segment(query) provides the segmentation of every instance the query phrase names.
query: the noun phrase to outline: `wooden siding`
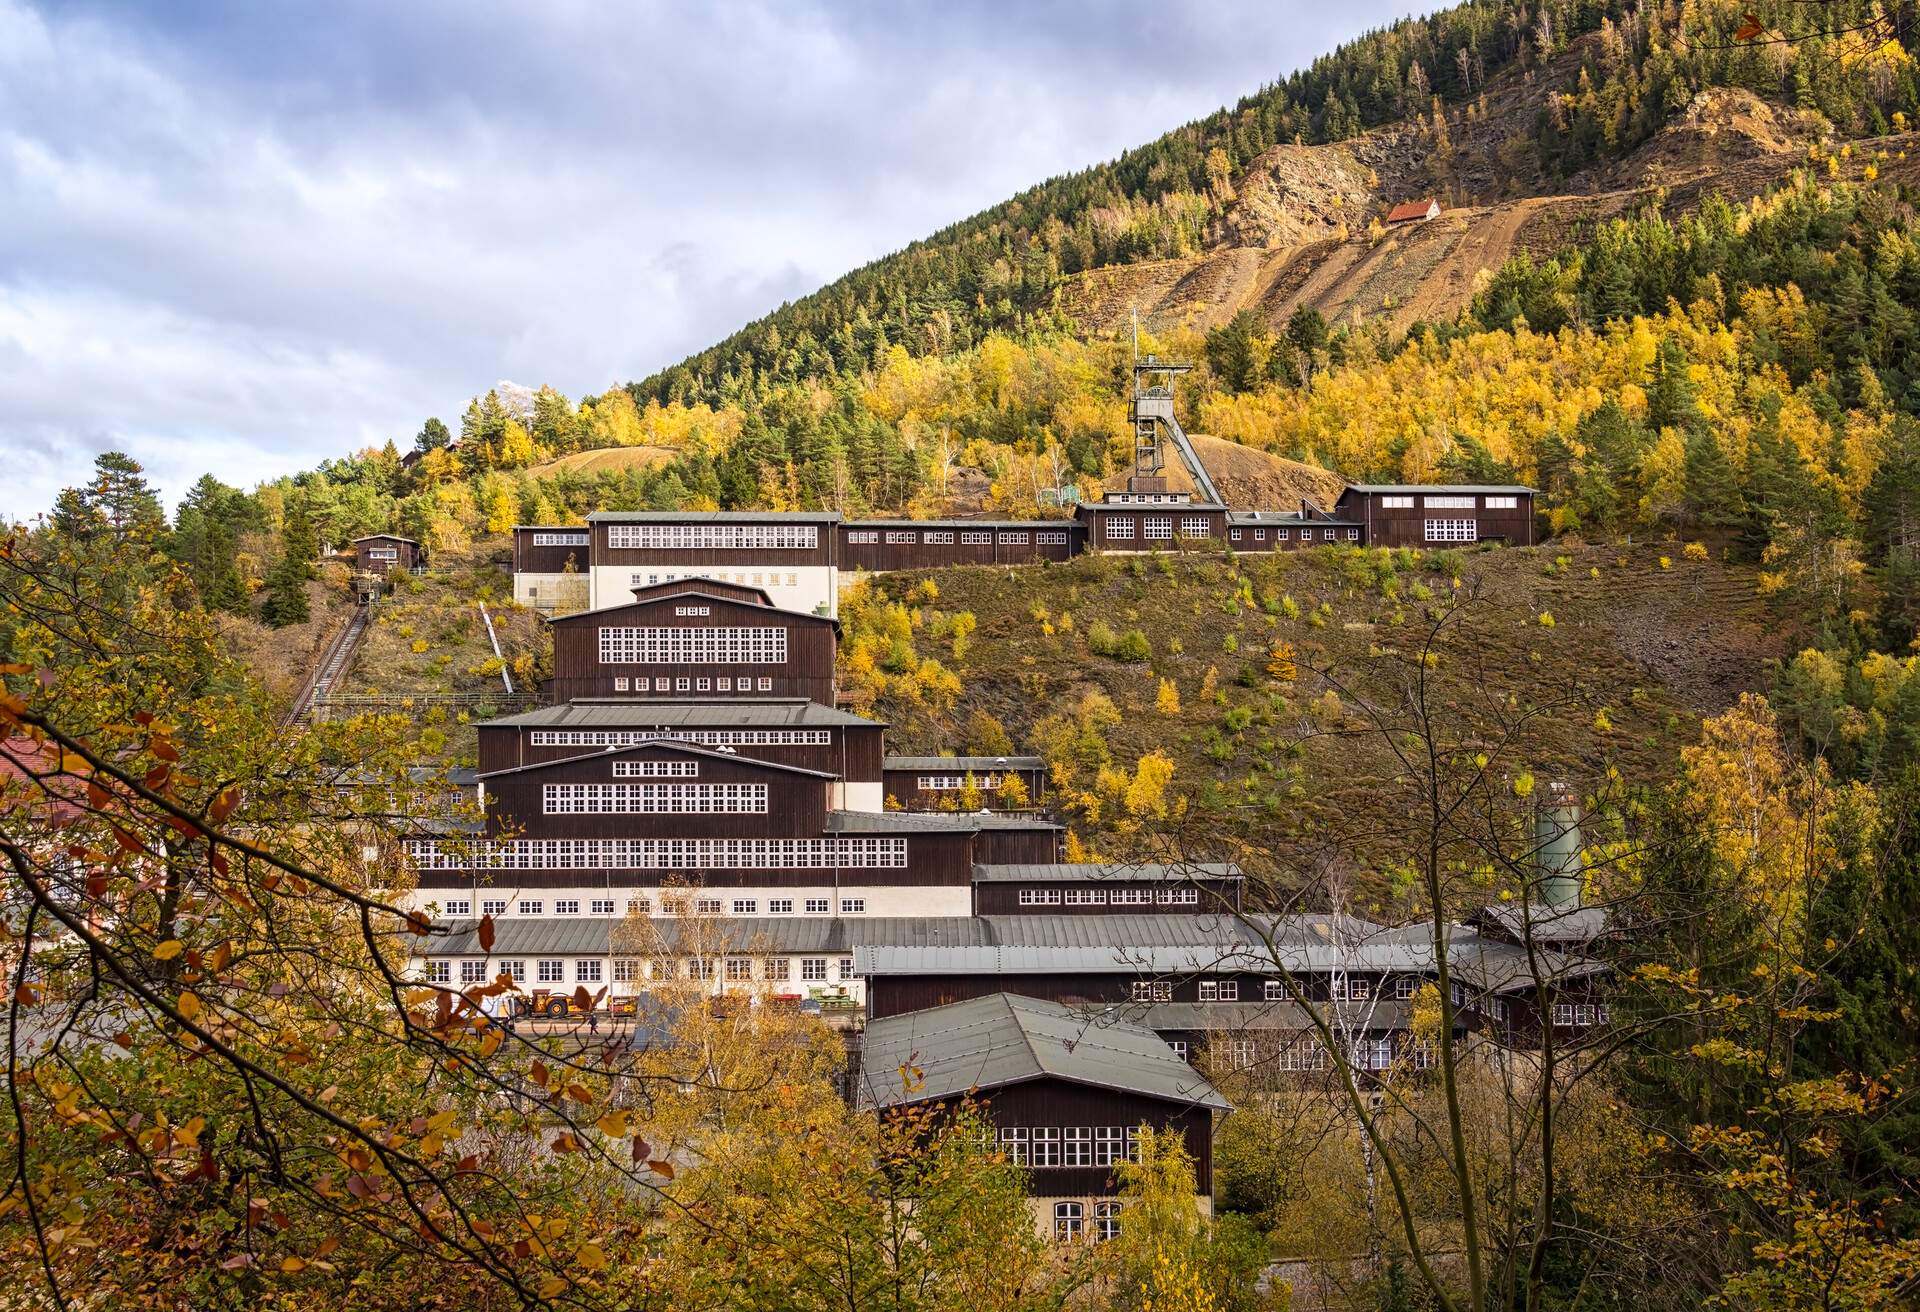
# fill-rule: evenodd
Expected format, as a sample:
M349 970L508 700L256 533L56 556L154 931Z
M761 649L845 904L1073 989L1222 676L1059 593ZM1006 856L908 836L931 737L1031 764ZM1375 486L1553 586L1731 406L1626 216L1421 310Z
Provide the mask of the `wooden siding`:
M483 779L487 800L488 835L540 839L677 838L812 838L824 833L829 780L770 768L753 760L680 752L664 747L641 747ZM543 814L543 788L548 784L657 783L756 783L767 785L768 801L766 813ZM616 779L614 761L691 761L698 767L696 779Z
M541 693L553 705L582 698L617 696L753 700L799 696L829 707L835 705L836 625L824 618L721 598L697 599L685 593L672 594L552 620L554 645L553 673ZM783 664L709 665L616 663L602 664L599 655L599 629L626 626L682 629L772 627L787 630L787 658ZM705 606L710 614L690 616L674 613L690 605ZM716 684L724 677L736 686L721 692ZM652 686L642 692L634 681L643 678ZM656 687L662 677L670 682L666 692ZM771 679L770 688L761 688L760 679Z
M1465 493L1402 491L1378 492L1349 488L1337 502L1340 514L1365 524L1365 540L1372 546L1437 548L1472 545L1468 542L1427 542L1424 529L1427 519L1474 519L1477 523L1478 541L1499 540L1518 547L1536 544L1532 493L1473 493L1474 508L1430 508L1425 504L1430 496L1470 495ZM1487 495L1512 495L1517 503L1514 509L1486 509ZM1388 496L1409 496L1414 504L1406 508L1387 508L1382 502Z
M883 771L884 793L899 804L901 809L909 811L939 811L942 800L957 798L958 790L921 790L917 782L922 775L964 774L968 771L957 769L889 769ZM1039 804L1044 800L1048 774L1044 767L1009 767L990 770L976 769L973 773L977 776L983 773L1018 774L1032 803ZM982 798L988 806L992 806L996 791L982 791Z
M1241 880L1152 881L1131 881L1115 879L1060 881L981 881L974 884L973 913L977 915L1104 915L1136 913L1182 914L1216 914L1241 910ZM1158 901L1159 892L1174 887L1195 888L1199 900L1186 905ZM1115 890L1143 890L1153 895L1154 901L1148 905L1112 903L1111 896ZM1107 893L1109 901L1098 903L1068 903L1068 891L1082 891L1093 887ZM1020 897L1022 890L1042 890L1057 895L1055 901L1042 904L1021 904Z
M1117 963L1111 970L1100 972L937 975L897 974L875 975L867 981L868 1016L878 1018L1003 992L1071 1005L1133 1002L1133 982L1149 979L1169 987L1169 995L1154 1001L1199 1003L1202 983L1233 982L1238 985L1238 1003L1264 1002L1266 977L1246 972L1194 973L1171 977L1156 976L1144 969ZM1328 1001L1331 974L1318 973L1302 978L1308 1001ZM1387 1003L1394 1002L1389 981ZM1166 908L1137 908L1143 912Z
M1087 527L1084 541L1086 550L1126 552L1176 551L1218 546L1227 542L1227 513L1223 508L1206 509L1180 505L1132 505L1110 506L1100 503L1084 503L1076 509L1076 518ZM1172 519L1173 536L1169 539L1146 539L1143 521L1148 518ZM1191 517L1204 518L1208 527L1208 538L1185 537L1183 521ZM1131 537L1116 537L1113 527L1117 522L1131 526Z
M731 750L743 758L795 766L836 774L850 782L874 782L880 778L884 728L877 726L827 726L833 740L827 746L731 745ZM531 735L537 729L512 725L496 726L481 724L478 729L478 767L483 773L537 763L605 752L605 747L581 745L531 745Z
M1067 520L1046 520L1009 524L956 521L917 521L911 524L847 522L838 526L836 533L839 568L881 571L933 568L956 565L1010 565L1066 560L1081 552L1083 532L1077 524ZM966 533L985 533L990 541L983 543L963 542ZM1040 543L1041 533L1060 534L1064 540L1056 543ZM947 535L952 541L928 542L929 532ZM878 540L866 543L855 539L871 532ZM888 541L889 535L912 539L907 541Z
M513 567L516 573L563 573L571 559L574 571L585 577L589 564L589 545L558 546L534 545L534 533L585 532L582 527L518 527L514 530L513 551Z
M417 543L394 535L374 535L354 543L356 566L359 571L384 575L394 571L413 569L421 563L424 554ZM375 559L370 556L370 551L376 548L394 548L398 556L395 560Z
M974 839L974 861L984 864L1056 863L1062 860L1064 852L1064 830L1052 827L1012 828L996 826L981 828Z
M835 523L825 520L810 522L817 532L814 548L629 548L613 549L609 544L609 528L649 522L641 519L614 523L602 522L591 525L593 562L594 566L693 566L708 565L731 572L744 568L781 569L834 564ZM729 525L779 525L792 523L791 517L771 512L763 519L737 519L724 522ZM661 523L676 524L687 521L665 520Z
M1302 521L1294 524L1275 524L1229 526L1227 544L1237 553L1251 553L1299 550L1315 546L1338 545L1368 545L1364 528L1353 524ZM1326 538L1329 531L1336 535L1331 539Z

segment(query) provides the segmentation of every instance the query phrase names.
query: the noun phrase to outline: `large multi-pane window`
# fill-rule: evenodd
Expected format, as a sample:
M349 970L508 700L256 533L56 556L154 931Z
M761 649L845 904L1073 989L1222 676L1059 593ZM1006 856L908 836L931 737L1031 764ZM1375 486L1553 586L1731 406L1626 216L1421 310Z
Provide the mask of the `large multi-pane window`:
M1132 540L1136 534L1133 518L1124 516L1115 516L1104 518L1104 537L1109 540Z
M1018 904L1022 906L1060 905L1062 901L1062 890L1050 888L1023 888L1018 891Z
M784 664L788 658L787 629L780 627L760 626L679 628L634 626L602 626L598 632L599 659L602 664Z
M969 775L923 775L917 777L918 791L962 791L967 787ZM974 787L982 791L996 791L1001 785L1001 776L997 774L980 774L971 776Z
M822 957L809 957L802 959L800 977L803 982L825 982L827 978L827 959Z
M588 546L588 534L582 530L572 532L537 532L532 535L532 545L537 546Z
M602 981L602 962L598 959L578 959L575 963L575 980L581 983L597 983Z
M612 773L615 778L652 777L665 777L688 778L697 777L699 772L699 761L675 759L661 760L644 760L624 759L614 761Z
M1041 530L1036 532L1036 542L1040 545L1064 545L1067 541L1067 532L1060 530Z
M628 783L608 784L586 783L582 784L548 784L543 786L543 813L550 815L573 814L670 814L765 813L768 808L768 787L759 783Z
M1426 519L1425 524L1425 540L1429 542L1472 542L1478 540L1477 521L1472 519Z
M1507 495L1487 496L1484 501L1485 508L1510 510L1517 509L1518 501L1516 496Z
M907 839L899 837L841 837L806 839L520 839L472 842L410 840L407 853L419 868L435 870L508 869L757 869L905 868L907 861ZM821 912L829 910L822 898Z
M879 538L878 532L873 530L850 530L847 535L847 539L850 544L873 544L878 542Z
M1001 531L1000 538L1003 545L1029 545L1029 532L1022 530L1013 531Z
M1173 519L1169 516L1145 516L1142 520L1142 537L1146 540L1171 540L1173 536Z
M1232 980L1217 981L1203 980L1198 984L1199 1000L1203 1002L1226 1002L1237 1001L1239 997L1238 981Z
M613 960L612 979L614 983L632 983L642 978L639 959L634 958L617 958Z
M1477 499L1471 495L1426 495L1423 500L1423 506L1427 509L1475 509Z
M1385 509L1411 509L1414 505L1414 498L1410 495L1386 495L1381 498L1381 506Z
M465 917L471 914L472 899L449 899L445 904L445 914L450 917Z
M1081 1237L1084 1224L1084 1205L1077 1201L1061 1201L1054 1204L1054 1239L1062 1241L1070 1241Z
M451 984L451 963L445 959L428 961L426 969L426 977L428 982L438 984Z
M887 532L885 536L886 542L890 544L914 544L918 539L917 531L892 530Z
M613 525L608 528L608 547L617 550L661 549L666 550L811 549L818 546L818 527L813 525L765 524L652 524Z
M1136 1002L1170 1002L1172 998L1172 983L1168 981L1136 980L1131 983L1131 999Z
M947 530L926 530L923 535L923 541L930 545L952 545L954 541L954 532Z
M1104 1242L1118 1238L1121 1232L1121 1215L1123 1203L1113 1200L1095 1201L1094 1209L1093 1236L1098 1241Z
M537 981L543 983L559 983L564 982L564 960L542 959L537 962L536 973Z
M1184 538L1206 538L1211 536L1211 527L1208 519L1203 516L1186 516L1181 519L1181 533Z

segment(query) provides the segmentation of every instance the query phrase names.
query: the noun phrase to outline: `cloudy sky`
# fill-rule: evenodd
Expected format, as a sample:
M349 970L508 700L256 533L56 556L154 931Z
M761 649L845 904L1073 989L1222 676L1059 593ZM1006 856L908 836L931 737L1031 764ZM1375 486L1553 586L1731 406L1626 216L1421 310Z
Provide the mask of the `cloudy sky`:
M574 396L647 374L835 276L1045 177L1104 159L1275 79L1346 38L1409 10L1408 0L1228 0L1182 8L1141 2L831 4L808 0L669 5L449 2L50 4L0 0L0 520L34 516L110 447L133 452L172 498L206 470L241 486L389 437L405 447L429 413L455 424L467 398L498 380L551 384Z

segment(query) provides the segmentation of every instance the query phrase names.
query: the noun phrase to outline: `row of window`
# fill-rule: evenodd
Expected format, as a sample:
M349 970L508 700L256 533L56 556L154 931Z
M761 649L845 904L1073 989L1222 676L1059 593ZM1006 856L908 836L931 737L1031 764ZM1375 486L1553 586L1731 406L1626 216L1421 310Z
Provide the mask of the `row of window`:
M630 575L630 586L636 588L655 585L664 582L674 582L684 577L690 580L703 579L757 586L781 586L783 573L776 571L737 572L730 577L723 571L703 571L687 575L671 572L634 573ZM784 578L786 587L798 587L799 574L786 571Z
M680 628L623 626L604 626L597 631L600 663L651 664L778 664L787 661L788 637L785 627L760 626L746 627Z
M532 544L537 547L542 546L588 546L589 537L587 531L567 531L565 532L537 532L532 535Z
M617 778L692 778L698 776L700 763L694 760L674 759L661 760L639 759L624 759L613 762L612 775Z
M611 549L711 550L770 549L812 549L818 547L818 528L814 525L778 524L752 525L711 523L707 524L642 524L609 526L608 545Z
M1174 538L1174 519L1169 516L1142 516L1139 521L1141 539L1152 541L1166 541ZM1135 531L1135 521L1128 517L1115 516L1103 518L1103 536L1109 540L1133 540ZM1181 536L1192 539L1204 539L1212 536L1212 522L1205 516L1181 517L1180 526Z
M544 815L579 814L765 814L768 809L768 786L763 783L584 783L543 785L542 793Z
M749 676L683 677L670 678L665 676L654 678L617 676L612 680L615 691L645 693L651 690L659 693L696 691L701 692L750 692L755 690L755 679ZM773 680L771 676L758 676L758 691L772 692Z
M1424 539L1428 542L1474 542L1478 540L1477 520L1468 519L1427 519L1424 525Z
M962 791L967 787L969 775L922 775L917 778L918 791ZM973 786L982 791L997 790L1001 785L1001 777L997 774L972 775Z
M397 561L398 557L398 549L394 547L371 547L366 550L366 555L370 560Z
M1053 1233L1056 1240L1069 1241L1080 1238L1085 1232L1085 1206L1081 1201L1058 1201L1054 1205ZM1122 1203L1115 1200L1100 1200L1093 1203L1093 1237L1101 1242L1117 1239L1121 1232Z
M1138 1161L1137 1129L1126 1126L1072 1126L1068 1127L1002 1126L998 1133L999 1147L1012 1164L1035 1169L1112 1166L1122 1161Z
M1109 492L1104 495L1105 502L1113 504L1187 504L1190 500L1190 495L1182 492L1149 493L1127 492Z
M1355 526L1343 529L1325 528L1321 530L1324 542L1337 542L1343 534L1345 541L1356 542L1360 541L1361 530ZM1287 541L1291 540L1291 528L1275 528L1272 533L1275 541ZM1255 527L1251 532L1253 541L1265 541L1269 530ZM1314 529L1303 527L1300 531L1300 541L1304 543L1313 541ZM1242 541L1243 529L1235 528L1229 532L1230 541Z
M705 745L799 746L827 746L832 744L832 730L825 729L684 729L673 725L627 730L534 730L528 739L531 746L628 746L662 738L685 740Z
M1554 1003L1552 1009L1552 1020L1555 1027L1585 1027L1607 1023L1610 1018L1609 1008L1605 1004L1571 1003Z
M661 869L686 870L753 869L904 868L907 864L907 840L901 837L830 837L813 839L517 839L473 842L409 840L407 852L421 870L507 869Z
M1335 972L1330 981L1330 996L1336 1000L1365 1001L1373 996L1372 980L1351 977ZM1198 999L1203 1002L1241 1002L1240 980L1201 980L1198 985ZM1136 1002L1166 1002L1172 1000L1172 981L1138 980L1132 983L1132 999ZM1391 994L1397 1000L1409 1000L1415 997L1423 981L1414 976L1398 976L1391 981ZM1262 1002L1286 1001L1288 995L1282 980L1262 980ZM1198 889L1179 890L1191 894L1197 901Z
M1198 888L1173 886L1156 888L1021 888L1018 894L1018 904L1022 906L1091 905L1150 905L1157 902L1162 905L1197 905L1200 896Z
M664 916L722 916L725 899L710 897L689 898L676 896L661 899L660 914ZM443 903L444 914L451 919L472 916L473 901L470 897L448 898ZM759 898L734 898L730 900L730 915L738 917L759 915ZM517 902L516 915L538 918L546 914L546 900L522 898ZM795 914L796 900L788 896L767 899L767 915L784 916ZM809 897L800 900L806 915L824 915L832 913L832 899L825 897ZM656 912L652 898L628 898L626 915L652 917ZM499 917L507 914L509 899L488 897L480 901L482 915ZM841 915L865 914L867 905L864 897L841 897L839 904ZM589 899L590 915L611 917L615 912L615 900L611 898ZM562 917L580 914L580 899L555 899L554 913Z
M1001 530L998 536L1002 545L1065 545L1069 534L1063 530ZM885 542L893 545L910 544L921 542L930 545L952 545L955 541L955 532L951 530L887 530L884 535ZM990 546L994 539L994 532L979 530L963 530L957 535L960 545ZM879 530L850 530L846 537L850 544L878 544L882 537Z
M1518 508L1518 497L1514 495L1490 495L1480 498L1470 495L1427 495L1420 499L1424 509L1474 510L1479 502L1487 509L1513 510ZM1387 495L1380 498L1383 509L1413 509L1416 499L1413 495Z
M611 961L611 983L680 980L709 981L718 978L735 983L755 982L784 983L796 979L796 960L784 957L664 958L615 957ZM566 958L534 959L533 982L541 984L598 984L606 981L606 958L574 958L570 975ZM485 984L504 975L516 984L528 983L528 962L524 959L481 960L469 958L458 963L459 984L466 986ZM797 979L803 983L830 983L829 957L802 957L797 960ZM454 981L454 961L437 957L426 963L426 978L429 983L451 985ZM858 978L853 957L840 957L835 963L838 982L849 982Z

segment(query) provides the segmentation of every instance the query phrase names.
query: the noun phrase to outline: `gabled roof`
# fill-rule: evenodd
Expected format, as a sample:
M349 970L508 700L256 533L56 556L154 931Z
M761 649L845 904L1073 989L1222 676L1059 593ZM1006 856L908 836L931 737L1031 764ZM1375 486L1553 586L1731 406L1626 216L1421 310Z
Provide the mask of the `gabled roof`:
M991 519L924 519L875 518L843 521L843 527L850 530L877 528L912 529L919 528L941 530L956 529L971 530L992 529L996 530L1071 529L1079 527L1069 518L1056 518L1029 520Z
M1537 902L1530 904L1512 902L1491 904L1474 913L1473 919L1490 923L1519 942L1524 942L1529 932L1535 944L1572 943L1588 943L1607 932L1609 917L1607 908L1581 905L1555 906Z
M979 770L1004 769L1037 769L1045 767L1043 759L1037 756L1010 755L1006 756L885 756L881 764L884 770L916 770L939 769Z
M1117 1018L1094 1021L1061 1004L1001 993L869 1022L865 1033L858 1105L864 1108L898 1106L1046 1078L1218 1111L1231 1111L1232 1105L1148 1027Z
M576 767L590 762L615 759L640 752L661 750L755 768L796 774L826 780L839 779L837 774L769 761L728 751L719 750L683 740L664 737L621 747L611 747L599 752L589 752L487 772L476 776L481 781L533 771L563 767Z
M715 588L722 590L722 595L729 593L751 593L751 598L732 597L735 601L750 600L770 608L774 606L770 593L763 587L729 582L723 579L700 576L689 576L663 582L635 586L627 589L638 600L651 600L658 596L676 595L680 593L709 591Z
M576 698L570 702L479 722L479 727L573 728L730 727L825 727L836 726L884 728L885 724L801 698L726 701L612 698Z
M363 542L376 541L394 541L403 542L417 546L421 545L417 540L393 533L376 533L353 539L350 545L356 545Z
M837 632L840 628L839 619L814 613L761 604L741 598L703 589L695 582L693 586L680 590L642 597L604 607L557 616L542 616L550 626L589 621L599 622L618 612L635 608L661 605L679 598L695 597L714 602L748 608L755 611L764 610L781 617L830 624Z
M1158 503L1136 502L1083 501L1076 504L1076 515L1081 511L1108 513L1113 512L1163 514L1173 514L1196 511L1223 511L1228 509L1224 504L1215 502L1162 502Z
M1058 831L1062 825L1028 816L1012 816L999 813L881 812L839 810L828 812L826 829L831 833L973 833L985 828Z
M740 523L793 522L831 524L841 522L842 516L836 512L718 511L604 511L588 514L588 524L611 523Z
M1533 494L1537 490L1527 485L1418 484L1348 483L1342 495L1351 492L1371 494Z
M1137 864L1115 863L1093 864L1046 863L1011 863L1007 864L975 864L972 877L974 883L1003 882L1183 882L1189 880L1234 880L1245 878L1241 869L1235 863Z
M1386 215L1386 222L1390 223L1410 220L1424 217L1438 205L1437 200L1430 198L1422 200L1403 202L1392 207Z

